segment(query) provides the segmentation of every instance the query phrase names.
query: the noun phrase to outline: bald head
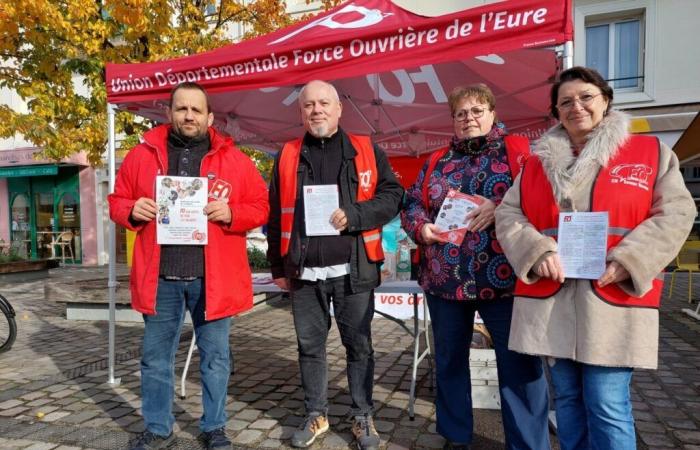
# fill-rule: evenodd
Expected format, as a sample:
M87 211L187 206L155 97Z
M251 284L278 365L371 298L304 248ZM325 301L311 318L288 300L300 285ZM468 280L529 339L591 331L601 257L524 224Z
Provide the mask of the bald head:
M316 137L321 138L329 137L337 132L339 120L342 112L342 108L337 91L332 85L326 82L318 80L314 80L306 84L299 93L299 103L302 121L307 132Z

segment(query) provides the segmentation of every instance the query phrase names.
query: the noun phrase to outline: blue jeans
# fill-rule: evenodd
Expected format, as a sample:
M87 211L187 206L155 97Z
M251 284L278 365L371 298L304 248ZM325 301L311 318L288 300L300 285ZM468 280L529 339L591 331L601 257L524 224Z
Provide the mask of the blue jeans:
M549 368L555 392L555 401L558 435L562 450L580 450L588 449L599 450L633 450L637 447L629 388L633 370L628 368L596 366L577 362L567 359L556 359L554 364Z
M342 342L346 351L347 376L352 403L351 415L372 414L373 404L372 399L374 368L374 356L371 337L371 322L374 312L374 299L371 291L356 293L351 293L349 276L313 281L291 280L292 310L297 337L302 386L304 391L306 412L326 414L328 409L327 392L328 379L327 375L326 344L331 324L330 305L332 301L336 321Z
M160 278L158 284L155 315L144 315L145 327L141 367L142 412L147 430L157 435L166 436L171 433L175 420L172 410L174 387L174 364L186 307L192 317L200 359L200 368L202 387L203 414L200 421L200 430L211 431L224 426L226 422L225 406L230 369L229 344L230 317L212 321L205 321L205 291L203 279L197 279L192 281L168 280Z
M496 355L502 416L507 449L519 449L545 450L550 448L548 426L548 389L541 358L508 350L508 342L513 304L513 299L481 301L454 301L426 294L434 338L437 386L436 401L437 431L448 440L460 443L471 443L473 438L473 421L469 357L475 311L479 312L493 340Z

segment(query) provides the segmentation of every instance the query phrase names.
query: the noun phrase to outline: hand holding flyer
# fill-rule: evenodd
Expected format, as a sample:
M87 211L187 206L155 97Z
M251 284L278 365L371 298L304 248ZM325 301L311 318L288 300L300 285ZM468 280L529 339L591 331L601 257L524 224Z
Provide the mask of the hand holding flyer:
M596 280L605 272L607 250L608 212L562 212L559 217L558 238L558 250L566 278L591 279Z
M460 245L464 239L470 220L467 216L473 210L483 203L483 199L454 190L450 190L447 194L435 221L435 224L441 231L439 235L455 245Z
M207 178L199 177L157 176L156 181L156 201L158 209L157 216L157 243L172 245L206 245L208 241L207 230L208 230L207 217L203 211L207 204Z
M303 187L304 203L304 213L306 232L306 236L319 236L340 235L339 230L335 229L330 222L331 215L335 210L339 208L339 195L337 185L307 185Z

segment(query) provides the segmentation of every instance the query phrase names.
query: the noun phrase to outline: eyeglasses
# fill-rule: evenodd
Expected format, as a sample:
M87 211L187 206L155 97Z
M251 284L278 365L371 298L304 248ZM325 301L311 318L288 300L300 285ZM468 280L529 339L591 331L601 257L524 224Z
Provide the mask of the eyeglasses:
M454 120L460 122L466 120L470 112L474 119L482 118L486 109L482 107L475 106L467 110L461 109L453 114L452 116Z
M584 94L578 97L570 98L562 101L556 106L560 110L570 110L574 105L577 101L582 107L585 107L592 103L592 101L598 96L603 94L599 93L597 94Z

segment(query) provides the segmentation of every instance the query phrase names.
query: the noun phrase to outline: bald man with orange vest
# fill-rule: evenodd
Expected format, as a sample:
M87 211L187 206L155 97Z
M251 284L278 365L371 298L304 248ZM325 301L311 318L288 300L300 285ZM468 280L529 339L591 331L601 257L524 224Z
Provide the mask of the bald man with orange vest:
M342 109L338 94L333 86L323 81L311 81L300 91L299 102L301 115L306 131L303 138L288 142L277 157L270 186L271 213L268 228L268 255L275 284L291 294L293 315L297 336L302 385L305 397L306 419L292 437L292 447L303 448L310 446L316 438L329 429L328 420L326 342L330 325L330 307L331 303L346 353L348 384L352 400L353 434L360 449L377 449L380 441L372 421L374 361L371 334L371 322L374 311L373 289L380 284L380 265L384 257L381 245L381 227L398 214L403 194L403 190L392 170L385 155L368 137L345 133L339 126ZM302 188L310 185L336 185L338 190L339 207L330 214L329 222L340 234L329 236L307 235L307 225L304 220L304 208L317 205L305 205Z

